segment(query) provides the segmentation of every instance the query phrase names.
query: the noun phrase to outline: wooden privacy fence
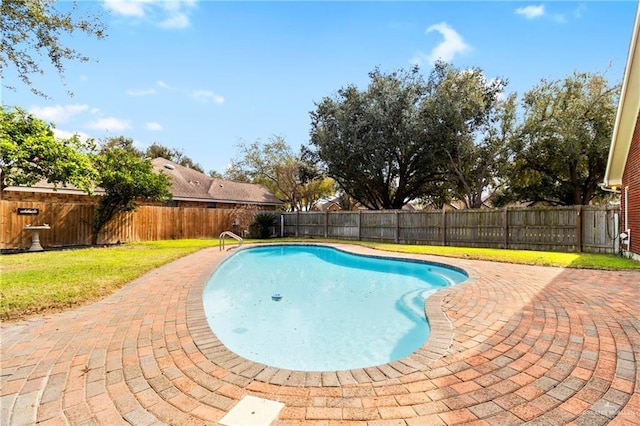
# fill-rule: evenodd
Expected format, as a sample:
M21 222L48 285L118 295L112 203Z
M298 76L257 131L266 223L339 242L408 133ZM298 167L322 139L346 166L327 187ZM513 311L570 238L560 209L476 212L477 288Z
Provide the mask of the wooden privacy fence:
M241 213L233 209L217 209L147 206L140 206L136 211L118 215L99 233L98 244L157 240L218 237L221 232L234 229L233 224L237 217L246 217L247 211ZM23 229L27 225L39 225L48 223L52 229L40 231L40 240L44 248L87 245L91 244L91 222L96 207L92 204L48 202L31 202L0 200L0 222L1 226L0 249L9 250L30 248L31 242L31 232ZM18 214L27 210L38 214Z
M318 237L414 244L559 251L572 252L617 253L619 208L611 206L575 206L577 207L493 209L450 211L357 211L335 212L303 212L283 213L282 226L283 236Z
M282 213L281 230L282 236L304 236L401 243L537 250L548 250L574 252L617 253L617 244L619 208L610 206L577 206L577 207L408 212L404 211L289 212ZM248 210L149 206L141 206L134 212L118 215L100 232L98 244L172 239L203 238L215 238L225 230L247 229L256 212ZM94 204L47 202L32 202L0 200L0 250L27 249L31 244L31 232L23 229L27 225L50 224L51 229L40 232L40 239L44 248L89 245L91 241L91 222L95 209ZM38 210L38 215L18 214L19 209Z

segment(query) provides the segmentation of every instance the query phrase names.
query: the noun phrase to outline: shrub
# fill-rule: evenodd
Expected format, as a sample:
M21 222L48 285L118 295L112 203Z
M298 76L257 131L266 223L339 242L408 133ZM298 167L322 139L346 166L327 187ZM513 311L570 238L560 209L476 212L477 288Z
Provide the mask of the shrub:
M265 239L271 237L274 233L274 229L277 223L278 218L277 215L270 213L258 213L255 217L254 222L249 228L251 236L255 238Z

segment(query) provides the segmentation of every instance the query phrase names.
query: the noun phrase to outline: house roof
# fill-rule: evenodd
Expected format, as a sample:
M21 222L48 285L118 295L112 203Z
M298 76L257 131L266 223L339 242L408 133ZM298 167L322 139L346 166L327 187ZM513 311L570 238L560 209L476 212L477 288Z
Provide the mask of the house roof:
M196 170L185 167L160 157L151 161L155 170L170 176L172 183L171 191L174 200L216 202L263 205L281 205L284 203L278 199L263 185L256 184L235 182L208 176Z
M632 33L628 56L617 113L603 186L611 188L621 185L635 127L640 111L640 1L636 13L634 28Z
M196 170L185 167L163 158L157 158L151 161L155 171L167 174L171 179L172 186L170 190L174 200L260 205L279 206L284 203L278 199L263 185L236 182L210 177ZM54 191L59 194L88 195L83 191L78 189L72 185L59 186L49 183L44 179L32 186L28 187L11 186L4 189L8 191L50 193ZM94 189L94 194L103 194L104 190L98 187Z
M31 186L9 186L4 188L4 191L24 192L43 193L52 193L74 195L87 195L87 193L70 184L66 185L55 185L44 180L42 180ZM104 190L98 186L93 192L95 194L104 194Z

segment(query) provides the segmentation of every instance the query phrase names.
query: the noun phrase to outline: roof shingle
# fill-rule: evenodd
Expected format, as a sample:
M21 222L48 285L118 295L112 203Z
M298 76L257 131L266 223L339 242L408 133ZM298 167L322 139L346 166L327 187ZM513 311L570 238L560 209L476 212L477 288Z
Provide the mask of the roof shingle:
M155 170L170 176L172 183L171 191L175 200L195 200L213 202L222 202L265 205L280 205L284 203L278 199L263 185L256 184L235 182L208 176L196 170L185 167L163 158L158 157L151 161Z

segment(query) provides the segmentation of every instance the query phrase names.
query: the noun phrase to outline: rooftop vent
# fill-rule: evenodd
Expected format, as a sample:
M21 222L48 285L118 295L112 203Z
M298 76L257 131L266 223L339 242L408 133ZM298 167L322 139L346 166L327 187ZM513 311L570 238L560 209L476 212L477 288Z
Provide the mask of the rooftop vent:
M176 169L174 168L176 167L171 164L165 164L164 167L167 169L172 170Z

